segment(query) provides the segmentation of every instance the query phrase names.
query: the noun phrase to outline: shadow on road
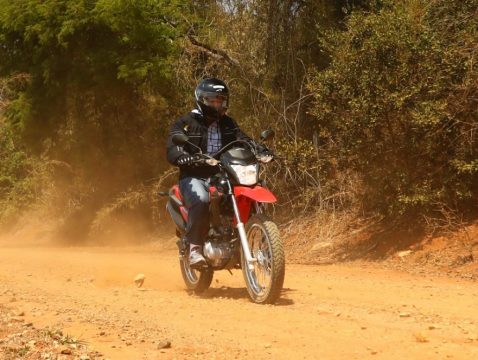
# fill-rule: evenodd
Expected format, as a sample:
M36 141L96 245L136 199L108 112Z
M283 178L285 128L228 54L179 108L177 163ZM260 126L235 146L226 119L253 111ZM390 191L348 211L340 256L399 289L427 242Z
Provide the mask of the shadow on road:
M218 298L233 299L237 300L240 299L247 299L249 296L245 287L238 288L232 287L223 286L219 288L212 288L208 289L205 293L200 295L201 298L206 299ZM296 291L296 290L288 288L284 288L281 292L281 297L276 301L275 306L287 306L295 304L293 300L285 297L290 293Z

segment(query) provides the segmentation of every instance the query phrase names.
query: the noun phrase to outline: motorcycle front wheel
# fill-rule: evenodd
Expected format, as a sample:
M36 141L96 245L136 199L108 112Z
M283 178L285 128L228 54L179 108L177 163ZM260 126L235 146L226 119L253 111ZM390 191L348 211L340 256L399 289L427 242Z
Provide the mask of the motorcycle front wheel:
M213 278L214 271L211 269L198 270L194 269L189 266L188 257L189 253L188 252L182 257L180 257L180 263L181 273L184 281L188 290L192 291L197 294L199 294L203 292L209 288Z
M246 225L246 231L248 242L252 255L257 261L253 264L254 268L250 270L244 256L242 254L242 268L247 287L248 294L253 302L261 304L272 304L279 298L283 285L285 274L285 257L282 243L277 225L265 215L257 214L250 218Z

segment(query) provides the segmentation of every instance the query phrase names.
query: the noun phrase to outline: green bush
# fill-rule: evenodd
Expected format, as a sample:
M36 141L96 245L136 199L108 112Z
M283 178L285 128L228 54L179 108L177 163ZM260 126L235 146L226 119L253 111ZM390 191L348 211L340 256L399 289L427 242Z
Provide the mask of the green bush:
M174 90L174 64L180 51L179 38L183 32L183 19L189 11L182 0L20 0L16 1L0 0L0 80L14 77L25 73L29 80L9 94L8 104L2 106L6 125L11 131L3 137L13 140L22 151L13 150L1 161L3 167L0 173L4 185L0 189L5 193L21 188L39 159L64 163L72 170L71 186L76 187L71 203L88 202L88 211L94 212L130 187L154 177L166 168L163 150L165 133L169 123L181 109L180 92ZM37 159L32 166L27 159Z
M316 124L324 154L330 161L336 161L338 169L354 169L363 181L362 201L366 208L393 217L423 213L434 210L438 204L446 204L455 208L472 205L478 195L477 142L475 133L478 123L477 103L478 87L478 68L473 65L473 54L476 48L478 0L470 0L458 3L439 1L408 0L403 2L384 1L381 9L370 13L354 12L346 22L346 30L330 33L324 45L331 59L331 65L324 71L316 73L309 87L315 98L313 113L317 119Z
M0 224L4 225L13 221L20 211L29 206L35 197L35 192L31 177L33 168L33 164L32 159L27 156L25 152L18 148L13 141L11 134L0 121Z

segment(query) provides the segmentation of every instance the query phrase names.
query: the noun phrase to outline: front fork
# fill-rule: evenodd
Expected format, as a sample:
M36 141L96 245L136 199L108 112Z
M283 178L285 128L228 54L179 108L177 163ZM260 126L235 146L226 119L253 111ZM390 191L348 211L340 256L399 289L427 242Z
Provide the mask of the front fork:
M241 219L240 214L235 196L233 191L233 187L231 183L228 178L227 184L228 186L228 195L230 195L236 221L236 225L241 243L242 248L246 261L249 270L254 270L254 263L257 262L257 259L253 258L248 242L244 224Z
M244 224L242 223L239 211L235 197L233 193L231 193L231 199L236 220L237 224L236 226L238 231L241 244L243 251L249 270L253 270L254 268L253 263L257 261L252 255L249 246L246 233Z

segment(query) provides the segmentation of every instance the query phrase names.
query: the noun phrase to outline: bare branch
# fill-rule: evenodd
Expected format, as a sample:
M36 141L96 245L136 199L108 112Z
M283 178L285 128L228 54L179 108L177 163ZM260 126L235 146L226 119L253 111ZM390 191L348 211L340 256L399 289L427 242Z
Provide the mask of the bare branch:
M220 49L216 49L206 44L200 42L193 36L188 34L188 38L192 45L199 47L204 51L216 58L221 58L226 61L229 65L240 68L240 66L239 62L231 57L224 51Z

